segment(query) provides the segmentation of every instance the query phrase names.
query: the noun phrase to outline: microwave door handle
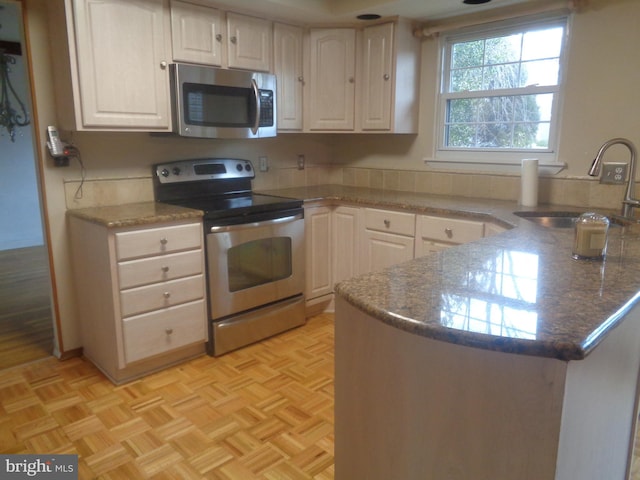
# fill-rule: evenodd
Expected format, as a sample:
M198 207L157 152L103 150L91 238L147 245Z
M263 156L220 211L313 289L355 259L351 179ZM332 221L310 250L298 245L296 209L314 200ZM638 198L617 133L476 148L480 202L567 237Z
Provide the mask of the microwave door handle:
M254 135L257 135L259 127L261 114L261 107L258 86L255 79L251 79L251 84L254 96L256 107L256 116L254 125L251 130Z

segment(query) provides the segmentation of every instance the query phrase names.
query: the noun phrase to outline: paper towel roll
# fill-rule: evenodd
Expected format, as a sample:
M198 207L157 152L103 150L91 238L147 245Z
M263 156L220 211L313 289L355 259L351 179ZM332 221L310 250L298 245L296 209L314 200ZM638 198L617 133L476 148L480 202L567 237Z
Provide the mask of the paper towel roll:
M521 166L521 189L520 204L524 206L533 207L537 206L538 202L538 159L523 159Z

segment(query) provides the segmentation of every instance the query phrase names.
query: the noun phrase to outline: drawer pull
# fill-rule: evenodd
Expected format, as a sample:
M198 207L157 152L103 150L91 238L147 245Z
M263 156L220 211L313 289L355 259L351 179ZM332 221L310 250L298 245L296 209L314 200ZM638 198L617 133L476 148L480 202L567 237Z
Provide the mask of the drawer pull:
M163 293L164 298L168 299L169 297L170 299L171 293L167 291Z
M161 238L160 241L161 245L166 245L168 243L168 239L165 237Z
M444 231L446 235L449 239L451 239L453 235L453 230L450 228L445 228Z
M386 219L383 222L386 228L389 228L390 226L390 222L391 224L390 220Z
M169 266L162 266L161 269L163 273L167 273L169 270L170 269Z
M173 329L171 328L167 328L166 327L165 332L167 335L171 335L173 333Z

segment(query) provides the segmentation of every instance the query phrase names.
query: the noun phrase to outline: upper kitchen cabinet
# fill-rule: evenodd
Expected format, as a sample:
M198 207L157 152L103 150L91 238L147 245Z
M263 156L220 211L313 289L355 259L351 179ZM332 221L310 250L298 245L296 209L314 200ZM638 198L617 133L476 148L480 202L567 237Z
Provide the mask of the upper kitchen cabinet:
M258 71L270 72L271 68L272 48L272 22L265 19L227 12L227 32L229 38L228 51L228 67Z
M410 25L400 20L365 27L359 30L350 28L312 29L310 33L309 52L309 86L306 100L305 131L323 131L373 133L417 133L418 115L420 43L413 35Z
M301 131L303 127L303 89L304 85L303 70L303 29L296 26L274 23L274 72L277 77L277 91L278 105L277 110L278 116L277 120L278 130L285 131Z
M69 128L86 130L167 131L171 128L169 94L169 77L167 71L169 44L169 0L65 0L65 7L69 53L69 82L59 82L60 89L71 83L75 118L67 123ZM69 105L65 104L61 110L69 110ZM64 92L60 98L69 99Z
M309 55L309 84L307 102L309 106L306 110L308 130L313 131L353 131L355 118L354 112L355 104L355 58L356 30L351 28L311 29L309 37L310 50Z
M356 104L359 108L358 122L361 131L392 131L396 133L417 133L418 117L419 69L419 40L415 38L409 25L401 22L391 22L364 28L362 33L361 52L360 58L362 62L361 77L358 84Z
M171 17L173 60L179 62L187 62L217 66L223 66L224 13L216 9L175 0L171 0Z

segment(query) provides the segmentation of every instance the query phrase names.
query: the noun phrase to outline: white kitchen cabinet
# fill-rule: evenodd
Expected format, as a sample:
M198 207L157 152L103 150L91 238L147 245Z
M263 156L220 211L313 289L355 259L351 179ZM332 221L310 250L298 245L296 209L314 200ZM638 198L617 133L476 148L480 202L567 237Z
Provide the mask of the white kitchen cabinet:
M416 220L416 230L415 257L442 250L449 247L477 240L484 237L485 233L485 226L484 222L473 220L458 218L439 217L423 215L419 215Z
M360 208L347 206L314 205L316 206L305 206L306 282L305 297L308 317L327 309L332 310L333 294L333 287L338 282L352 277L360 273L359 257L360 241Z
M315 206L313 207L305 207L305 215L306 279L305 298L309 301L332 293L333 285L333 264L331 254L332 231L331 206Z
M278 130L287 131L301 131L303 127L303 89L304 85L303 70L303 28L279 23L274 23L274 72L277 78L277 97L278 101L277 110L277 120Z
M82 332L83 354L115 383L124 382L175 363L204 353L207 339L203 239L202 224L191 220L129 228L111 228L70 215L69 220L75 286Z
M169 94L169 78L167 69L170 33L168 0L65 0L71 83L75 117L68 126L73 129L88 130L167 131L171 129ZM64 78L59 88L65 89L68 78ZM62 97L66 99L68 95L63 92Z
M376 271L414 258L415 214L411 213L369 208L364 208L364 227L360 260L360 267L362 272Z
M417 133L418 119L419 73L420 41L412 35L411 26L403 22L390 22L363 28L360 55L362 63L362 72L358 79L357 86L356 109L358 113L358 126L361 131L405 133Z
M228 12L226 16L227 22L228 48L228 67L242 69L267 72L271 71L272 45L273 38L272 33L272 22L261 18Z
M224 12L214 8L189 3L177 0L171 0L171 16L173 59L177 62L188 62L216 66L222 66L224 62L223 56L224 24Z
M305 110L305 120L309 131L354 131L355 122L355 58L356 30L352 28L315 28L310 30L309 37L310 50L309 55L309 69L307 95L305 99L308 106Z
M360 247L361 213L361 209L357 207L345 206L336 206L332 213L332 242L333 280L334 285L339 282L354 277L360 273L359 256Z

